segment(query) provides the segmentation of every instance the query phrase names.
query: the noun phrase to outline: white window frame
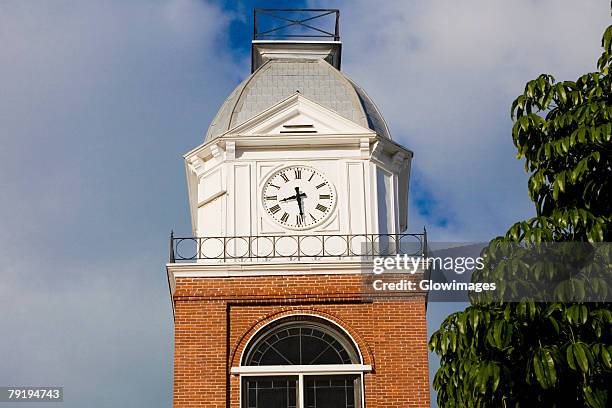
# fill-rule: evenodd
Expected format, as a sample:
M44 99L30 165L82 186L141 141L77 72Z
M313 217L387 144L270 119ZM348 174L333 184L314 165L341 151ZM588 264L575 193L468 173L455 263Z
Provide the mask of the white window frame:
M243 377L256 376L294 376L298 377L297 401L297 408L304 408L304 376L349 375L357 375L359 379L360 404L361 408L365 408L365 397L364 374L372 371L372 366L363 364L364 360L356 341L346 329L331 319L315 314L306 313L278 317L269 322L255 331L243 349L240 356L240 362L244 361L245 353L250 349L252 341L261 333L273 326L277 321L289 318L315 318L325 321L332 327L345 334L354 346L357 352L357 356L361 364L339 364L317 365L288 365L266 366L240 366L230 368L230 374L240 376L240 387L239 398L241 408L243 403Z
M359 378L359 391L360 407L365 408L364 385L364 374L372 371L371 365L355 364L339 364L337 365L297 365L275 366L249 366L231 367L231 374L235 375L239 375L240 383L240 407L243 408L243 377L278 376L289 376L298 377L297 394L296 400L297 404L297 408L304 408L304 376L320 376L343 375L357 375Z

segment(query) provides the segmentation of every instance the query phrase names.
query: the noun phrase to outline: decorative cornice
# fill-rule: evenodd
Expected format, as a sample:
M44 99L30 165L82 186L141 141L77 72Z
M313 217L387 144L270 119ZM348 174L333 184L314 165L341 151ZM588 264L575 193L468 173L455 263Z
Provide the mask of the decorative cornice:
M359 142L360 150L362 159L366 159L369 158L370 152L370 142L369 138L361 138Z
M361 274L363 268L371 268L371 262L359 260L353 260L323 261L315 262L311 261L249 262L214 262L203 263L171 263L167 264L168 272L178 277L196 277L209 278L243 276L257 276L319 274Z
M360 275L371 272L372 262L365 260L349 260L345 259L335 261L329 260L317 262L310 261L242 262L178 263L168 263L166 267L172 293L173 295L177 278L224 278L270 276L320 275L345 275L349 274ZM426 262L420 262L417 274L423 274L429 266Z
M212 155L215 159L219 161L222 160L223 150L223 149L219 143L215 143L210 146L210 150Z
M234 160L235 158L236 142L234 141L226 141L226 160Z
M199 156L195 155L195 156L191 157L189 161L189 165L191 169L196 175L198 178L202 176L203 175L205 171L205 167L204 162Z

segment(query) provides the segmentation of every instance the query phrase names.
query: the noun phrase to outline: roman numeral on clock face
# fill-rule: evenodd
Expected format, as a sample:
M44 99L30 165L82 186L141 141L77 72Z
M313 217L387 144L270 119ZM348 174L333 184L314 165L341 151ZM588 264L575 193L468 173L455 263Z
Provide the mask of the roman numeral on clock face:
M287 181L288 183L289 179L285 173L281 173L280 175L286 183Z
M324 182L316 186L317 190L318 189L326 185L328 183Z
M321 199L330 199L330 195L328 194L320 194L319 197Z
M288 220L289 216L287 213L284 213L282 217L281 216L281 221L284 222L286 222Z
M275 205L269 209L271 213L272 212L274 214L279 211L281 210L279 209L281 209L279 205L277 205L279 204Z
M301 169L294 169L295 179L301 179Z
M266 196L265 199L268 200L276 201L277 200L277 196Z
M316 209L322 212L326 212L327 211L327 207L324 206L320 204L317 204Z

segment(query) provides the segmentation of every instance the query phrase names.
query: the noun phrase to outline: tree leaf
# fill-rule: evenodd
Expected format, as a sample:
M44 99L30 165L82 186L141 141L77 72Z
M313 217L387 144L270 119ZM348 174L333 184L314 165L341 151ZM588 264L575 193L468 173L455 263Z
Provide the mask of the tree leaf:
M585 349L586 346L582 343L576 343L572 349L573 355L577 365L583 372L587 372L589 367Z
M536 353L533 358L533 365L536 376L536 380L537 379L542 388L547 389L551 387L555 384L557 380L556 371L554 363L552 356L548 350L544 349L539 349Z
M577 365L576 360L574 356L574 350L573 350L575 346L574 344L571 344L567 347L566 352L566 360L568 364L568 365L572 370L577 371Z

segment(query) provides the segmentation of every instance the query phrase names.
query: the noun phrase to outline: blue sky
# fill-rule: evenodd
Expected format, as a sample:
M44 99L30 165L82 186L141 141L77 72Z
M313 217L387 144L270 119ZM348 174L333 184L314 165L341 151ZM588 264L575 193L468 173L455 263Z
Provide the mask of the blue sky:
M609 3L602 1L545 0L437 2L391 1L270 2L174 0L162 1L65 1L43 2L6 0L0 3L0 110L0 258L1 355L0 384L53 384L66 386L66 407L170 406L172 385L172 316L164 268L169 230L190 233L182 154L201 142L206 128L224 98L249 71L249 45L253 7L312 6L341 8L341 34L343 42L343 71L366 89L386 117L394 138L415 152L410 199L410 230L420 231L425 224L432 240L485 240L504 232L509 225L532 214L522 163L516 160L510 136L509 106L526 81L545 71L561 79L575 79L578 74L595 69L601 33L609 22ZM454 305L429 305L429 326L433 329Z

